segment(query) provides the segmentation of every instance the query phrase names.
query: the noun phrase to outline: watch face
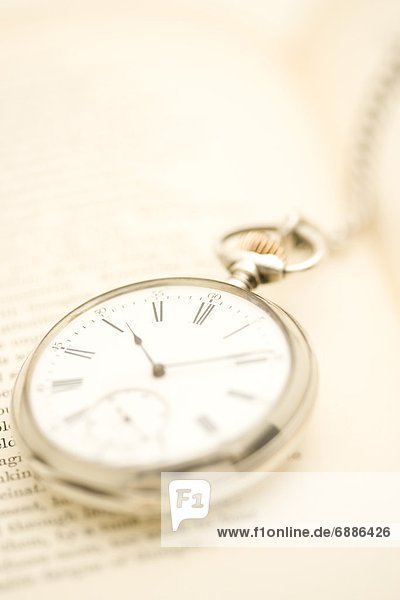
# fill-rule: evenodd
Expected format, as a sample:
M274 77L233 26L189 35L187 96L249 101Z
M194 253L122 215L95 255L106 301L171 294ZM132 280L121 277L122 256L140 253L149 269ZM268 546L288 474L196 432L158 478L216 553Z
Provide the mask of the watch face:
M281 323L269 306L256 296L228 285L210 281L177 279L139 284L120 289L89 302L55 327L39 346L28 370L26 393L29 409L38 430L53 446L79 458L113 467L133 467L142 468L195 461L260 429L260 423L269 423L269 416L281 398L288 382L292 364L292 355L289 339Z

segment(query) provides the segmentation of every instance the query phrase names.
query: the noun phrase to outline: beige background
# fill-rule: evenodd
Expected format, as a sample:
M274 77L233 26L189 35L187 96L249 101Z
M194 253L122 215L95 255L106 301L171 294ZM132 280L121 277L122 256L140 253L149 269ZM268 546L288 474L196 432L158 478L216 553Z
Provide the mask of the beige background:
M16 371L38 337L68 309L104 289L156 275L185 274L224 277L212 251L215 239L229 227L273 219L295 205L329 230L334 229L346 213L347 174L360 109L394 31L399 9L392 2L246 2L242 1L38 2L1 2L0 96L1 276L0 330L1 406L6 407ZM305 440L287 468L310 470L399 470L398 300L386 262L388 251L372 231L314 271L261 291L294 314L309 332L320 363L320 394ZM4 587L3 598L66 598L105 599L113 595L123 598L242 598L246 596L281 598L398 599L400 592L397 550L189 551L177 553L127 542L122 551L107 551L107 565L94 573L72 574L55 550L48 562L64 573L51 582L43 576L47 565L7 567L8 551L0 555L1 582L34 576L35 585ZM383 198L379 206L383 214L390 214ZM8 519L4 519L1 531L6 540ZM41 500L52 515L47 494ZM88 525L80 516L75 529ZM55 528L45 530L50 540Z

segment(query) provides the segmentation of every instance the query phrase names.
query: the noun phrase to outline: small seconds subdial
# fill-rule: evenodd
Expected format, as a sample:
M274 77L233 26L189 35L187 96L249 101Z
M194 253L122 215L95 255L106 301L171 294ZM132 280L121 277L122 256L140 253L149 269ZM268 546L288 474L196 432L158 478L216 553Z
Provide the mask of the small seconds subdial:
M242 437L268 415L281 396L287 384L291 365L291 352L285 332L274 315L260 302L252 302L236 292L207 285L176 283L128 289L89 307L48 338L37 358L30 382L30 407L37 426L55 446L88 461L117 466L150 466L194 460Z
M79 422L81 427L85 428L88 435L106 448L109 441L109 430L118 431L119 447L126 453L142 451L157 458L164 447L165 441L164 436L167 429L168 405L164 398L153 391L139 388L127 388L121 390L117 390L95 400L94 403L66 417L65 421L68 423ZM108 430L102 426L104 422L108 422Z

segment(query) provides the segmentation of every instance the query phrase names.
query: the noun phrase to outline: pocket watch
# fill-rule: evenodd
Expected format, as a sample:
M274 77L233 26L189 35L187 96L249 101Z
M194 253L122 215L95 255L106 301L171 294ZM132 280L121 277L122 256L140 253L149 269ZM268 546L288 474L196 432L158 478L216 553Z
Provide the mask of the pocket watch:
M293 442L310 412L316 392L316 362L301 326L280 307L252 292L257 285L277 280L290 273L305 270L318 263L324 252L324 238L314 226L301 218L283 225L255 227L230 232L220 241L218 253L231 275L227 282L195 278L167 278L135 283L107 292L84 303L62 319L49 331L23 365L14 389L12 407L14 429L22 451L34 472L57 491L73 499L99 508L145 516L159 508L159 479L161 471L246 471L272 467L288 455Z

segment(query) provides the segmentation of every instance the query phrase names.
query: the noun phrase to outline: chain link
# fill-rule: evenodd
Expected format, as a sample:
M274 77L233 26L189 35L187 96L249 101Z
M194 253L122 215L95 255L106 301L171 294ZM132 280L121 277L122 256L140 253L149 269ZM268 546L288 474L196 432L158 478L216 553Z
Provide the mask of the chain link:
M217 250L220 259L231 273L231 283L247 289L252 289L260 284L278 280L288 274L306 270L318 264L323 257L326 249L333 251L343 248L372 223L376 212L376 194L372 180L373 166L379 138L384 121L388 114L395 90L400 83L400 45L398 42L390 53L366 103L366 107L361 116L361 120L350 169L350 187L347 202L347 218L343 225L331 233L325 232L296 213L291 214L279 225L267 225L228 232L220 241ZM296 249L306 247L306 256L299 260L289 260Z
M376 211L376 193L372 179L373 175L373 166L379 138L385 120L389 114L391 102L394 98L394 93L400 83L400 44L398 40L391 49L382 69L375 82L366 103L365 111L362 113L358 136L354 148L350 169L350 177L349 196L346 202L348 214L345 224L332 234L326 236L329 248L333 250L340 249L347 245L356 236L372 224Z

